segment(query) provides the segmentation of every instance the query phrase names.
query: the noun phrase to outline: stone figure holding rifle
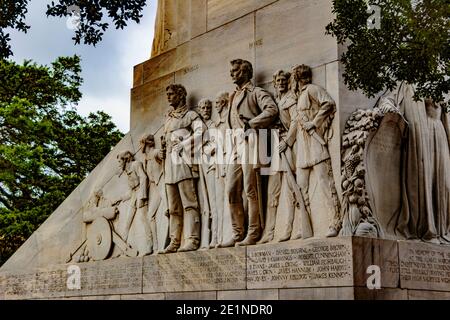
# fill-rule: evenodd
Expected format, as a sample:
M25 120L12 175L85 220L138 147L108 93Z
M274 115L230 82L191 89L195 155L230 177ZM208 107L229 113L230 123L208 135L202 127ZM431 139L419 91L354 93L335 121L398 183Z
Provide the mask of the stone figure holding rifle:
M297 109L298 113L297 154L297 179L309 216L311 216L310 193L310 177L313 170L317 176L318 186L327 196L328 206L332 211L329 218L329 230L326 237L332 237L337 236L341 227L340 206L339 200L335 186L328 145L330 137L332 120L336 111L336 106L334 101L326 91L321 87L311 83L312 79L312 73L311 68L305 65L301 65L293 68L292 74L293 78L293 88L298 97ZM302 235L304 238L312 235Z

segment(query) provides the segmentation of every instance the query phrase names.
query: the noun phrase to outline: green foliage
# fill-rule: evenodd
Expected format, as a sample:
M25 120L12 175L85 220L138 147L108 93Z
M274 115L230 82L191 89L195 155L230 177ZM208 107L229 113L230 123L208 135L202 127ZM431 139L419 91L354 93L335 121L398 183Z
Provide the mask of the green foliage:
M47 5L47 16L60 17L69 17L73 14L69 9L76 5L79 9L80 26L76 30L73 39L76 44L84 43L90 45L95 45L102 40L104 33L108 28L110 23L114 23L116 29L122 29L126 26L128 21L134 21L138 23L142 17L141 13L146 4L146 0L129 0L125 1L107 0L59 0ZM2 0L0 3L0 59L9 57L13 54L9 44L10 38L5 29L10 28L25 32L30 28L25 22L25 17L27 9L30 0Z
M28 61L21 65L5 60L0 60L0 265L4 262L59 205L100 161L123 136L111 121L110 116L103 112L91 114L86 118L79 115L71 106L81 99L79 88L82 82L80 75L80 59L76 56L57 59L50 67L37 65Z
M351 90L361 89L369 97L374 95L386 89L393 89L399 81L405 81L417 86L416 98L432 97L436 101L443 101L445 93L450 92L450 1L444 0L333 0L335 20L327 26L327 32L336 37L339 43L348 46L340 59L345 66L344 81ZM371 13L367 12L367 2L381 7L381 27L377 29L367 29L367 21Z

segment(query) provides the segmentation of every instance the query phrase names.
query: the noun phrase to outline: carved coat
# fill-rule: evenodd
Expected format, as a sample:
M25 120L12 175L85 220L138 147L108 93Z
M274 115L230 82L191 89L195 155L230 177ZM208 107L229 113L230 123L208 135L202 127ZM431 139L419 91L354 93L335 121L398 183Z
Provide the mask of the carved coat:
M327 92L319 86L312 84L307 84L301 88L297 104L298 116L297 151L297 167L303 169L312 167L321 162L330 158L328 150L328 135L333 117L336 110L335 102ZM319 137L317 138L312 135L304 129L303 124L307 122L311 122L316 126L315 131ZM323 140L320 143L319 139Z
M258 146L261 142L257 141L258 133L258 129L269 129L272 124L277 118L278 112L278 108L272 96L265 90L254 86L250 81L241 89L237 88L230 96L230 106L227 117L229 129L242 129L246 126L239 116L241 116L248 120L248 123L251 129L255 129L257 133L256 137L250 137L245 144L249 158L249 163L254 164L259 168L261 158L259 154L259 150ZM235 138L235 147L240 148L244 140ZM229 156L236 156L235 152Z
M194 111L190 110L186 105L176 110L171 111L166 119L164 130L167 147L167 151L164 171L166 184L174 184L187 179L198 178L198 165L194 164L193 158L194 152L194 146L201 146L202 135L205 130L205 126L199 115ZM179 155L172 151L174 143L182 143L184 146L183 150Z

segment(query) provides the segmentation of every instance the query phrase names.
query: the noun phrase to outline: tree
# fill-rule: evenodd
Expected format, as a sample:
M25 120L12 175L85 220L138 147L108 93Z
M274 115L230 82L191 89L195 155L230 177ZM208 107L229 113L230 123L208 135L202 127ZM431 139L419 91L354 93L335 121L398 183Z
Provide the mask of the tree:
M82 82L79 56L58 58L50 67L36 65L27 60L22 66L7 60L0 60L0 265L27 239L119 141L123 136L111 121L111 117L102 112L91 114L86 118L79 115L71 105L75 104L82 98L79 89Z
M84 41L84 44L95 45L101 40L104 33L108 28L111 21L108 23L108 16L117 29L123 29L130 20L139 23L142 17L141 13L146 4L146 0L129 0L125 1L105 0L60 0L47 5L47 16L60 17L69 17L75 14L79 21L79 25L75 32L73 39L77 45ZM25 18L27 11L29 0L6 0L0 2L0 58L8 58L13 54L9 44L10 38L5 29L10 28L26 33L30 27L25 22Z
M342 55L341 60L345 68L344 75L344 82L352 90L361 89L366 95L370 97L386 89L392 90L400 80L417 85L416 98L430 97L437 101L444 101L445 94L450 91L450 1L444 0L333 0L334 21L327 26L327 32L337 38L338 42L347 46L345 51ZM379 19L381 23L379 28L368 28L368 19ZM376 17L373 5L377 6L381 11L380 17ZM368 11L368 1L373 7Z

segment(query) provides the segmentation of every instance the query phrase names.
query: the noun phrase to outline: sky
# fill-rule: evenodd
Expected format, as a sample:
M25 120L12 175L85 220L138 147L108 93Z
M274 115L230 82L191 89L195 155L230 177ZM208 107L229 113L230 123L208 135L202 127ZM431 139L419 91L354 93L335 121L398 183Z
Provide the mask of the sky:
M60 56L71 56L76 54L82 57L82 76L84 80L81 90L83 97L76 108L81 115L86 116L91 112L102 110L112 116L112 120L122 132L127 133L129 129L130 115L130 92L133 82L133 67L138 64L149 59L153 39L157 0L147 0L147 5L143 11L143 17L140 23L130 22L124 30L116 30L114 26L110 26L103 37L103 39L96 47L84 45L75 45L72 39L74 32L67 27L67 18L47 18L45 14L46 4L52 2L46 0L30 1L26 22L31 28L26 34L14 31L9 31L12 40L11 44L14 55L12 59L21 64L26 59L30 59L40 64L49 64Z

